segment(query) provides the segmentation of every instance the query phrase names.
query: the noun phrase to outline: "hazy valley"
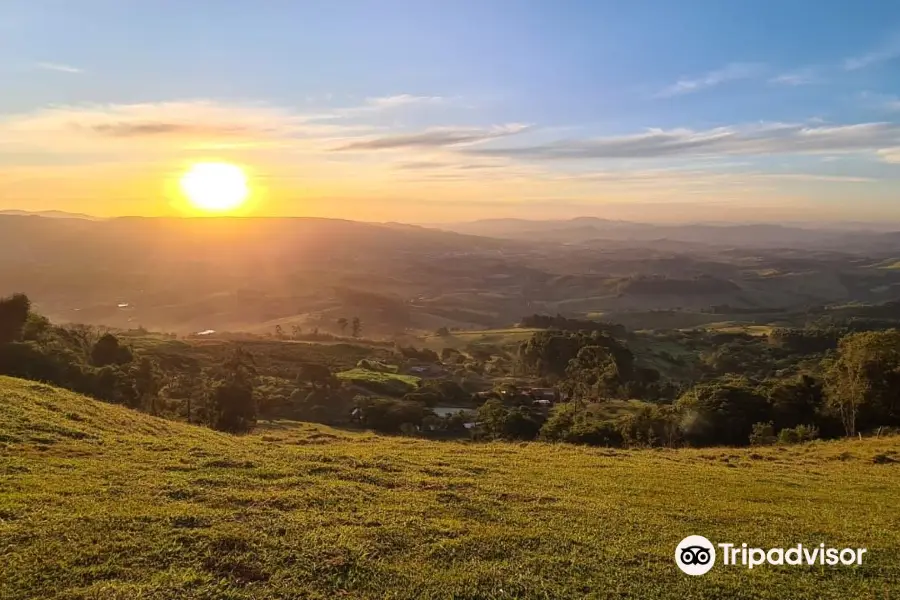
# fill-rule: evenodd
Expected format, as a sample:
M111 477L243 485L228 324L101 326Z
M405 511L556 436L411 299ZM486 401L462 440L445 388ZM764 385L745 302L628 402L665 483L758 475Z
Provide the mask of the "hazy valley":
M455 228L478 235L396 224L375 224L318 219L140 219L93 220L0 215L4 252L0 259L0 295L26 290L39 310L56 321L93 323L122 328L144 328L185 334L207 330L271 333L276 325L334 332L336 318L358 316L365 322L368 336L384 337L433 331L441 327L468 329L509 327L529 313L561 314L579 318L598 317L640 328L643 317L651 329L663 318L667 327L730 320L767 323L830 306L857 302L875 304L898 298L900 233L803 229L765 225L661 226L593 220L546 222L473 223Z

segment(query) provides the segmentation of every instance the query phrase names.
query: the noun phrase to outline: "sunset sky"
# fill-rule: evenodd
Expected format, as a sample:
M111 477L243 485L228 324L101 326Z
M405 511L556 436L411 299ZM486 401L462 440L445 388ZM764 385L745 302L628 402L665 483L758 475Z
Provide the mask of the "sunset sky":
M220 0L3 0L0 7L0 209L63 210L104 216L181 214L177 179L199 160L230 162L245 167L253 192L248 214L336 217L378 221L439 222L491 217L564 218L583 215L640 220L900 220L900 1L624 1Z

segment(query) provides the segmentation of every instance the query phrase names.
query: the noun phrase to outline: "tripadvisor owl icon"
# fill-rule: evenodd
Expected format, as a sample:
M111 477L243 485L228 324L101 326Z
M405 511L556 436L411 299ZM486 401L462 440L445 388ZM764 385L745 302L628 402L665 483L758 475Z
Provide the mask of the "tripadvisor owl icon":
M714 545L705 537L697 535L691 535L682 540L675 549L675 561L677 565L684 573L695 576L705 574L715 565L716 555Z

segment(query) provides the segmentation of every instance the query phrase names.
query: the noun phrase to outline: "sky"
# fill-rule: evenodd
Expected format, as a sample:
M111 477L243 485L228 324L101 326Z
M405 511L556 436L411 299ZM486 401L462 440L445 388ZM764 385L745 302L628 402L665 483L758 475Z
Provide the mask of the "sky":
M501 217L540 219L591 216L648 221L900 221L900 4L894 0L736 0L632 1L512 0L425 2L418 0L78 0L2 0L0 14L0 209L61 210L104 216L186 214L177 179L195 162L235 162L247 171L253 192L244 214L432 223Z

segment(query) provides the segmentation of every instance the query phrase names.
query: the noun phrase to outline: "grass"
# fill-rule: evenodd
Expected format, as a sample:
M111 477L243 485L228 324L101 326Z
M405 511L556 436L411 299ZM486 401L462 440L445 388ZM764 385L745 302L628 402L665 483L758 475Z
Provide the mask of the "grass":
M446 336L441 336L434 334L427 335L422 337L421 345L428 348L437 350L446 347L460 349L475 344L505 345L524 341L528 339L536 332L542 330L534 328L508 328L504 329L494 329L455 331Z
M718 333L745 334L758 337L768 336L773 331L774 327L770 325L746 324L736 323L732 321L723 321L725 322L712 323L705 326L707 330Z
M758 449L649 450L622 451L539 444L433 442L340 431L304 423L272 422L250 436L234 437L193 426L161 420L39 384L0 377L0 598L91 599L485 598L890 598L900 593L900 444L897 437ZM676 544L689 534L764 547L797 544L866 547L869 554L861 567L760 567L751 571L717 565L707 576L692 578L677 571L672 558Z
M387 349L351 343L317 343L269 340L253 340L237 342L218 340L157 340L150 337L128 338L128 343L143 353L152 357L164 367L179 365L195 364L199 367L212 367L220 364L239 346L253 356L255 365L261 374L286 378L292 380L298 375L300 363L316 363L325 365L334 370L351 369L362 359L381 360L389 358L392 353Z
M421 381L420 377L389 372L383 372L371 370L363 368L355 368L337 373L336 377L343 380L351 381L362 384L373 384L377 386L383 386L396 387L401 390L406 389L412 389L418 387Z

